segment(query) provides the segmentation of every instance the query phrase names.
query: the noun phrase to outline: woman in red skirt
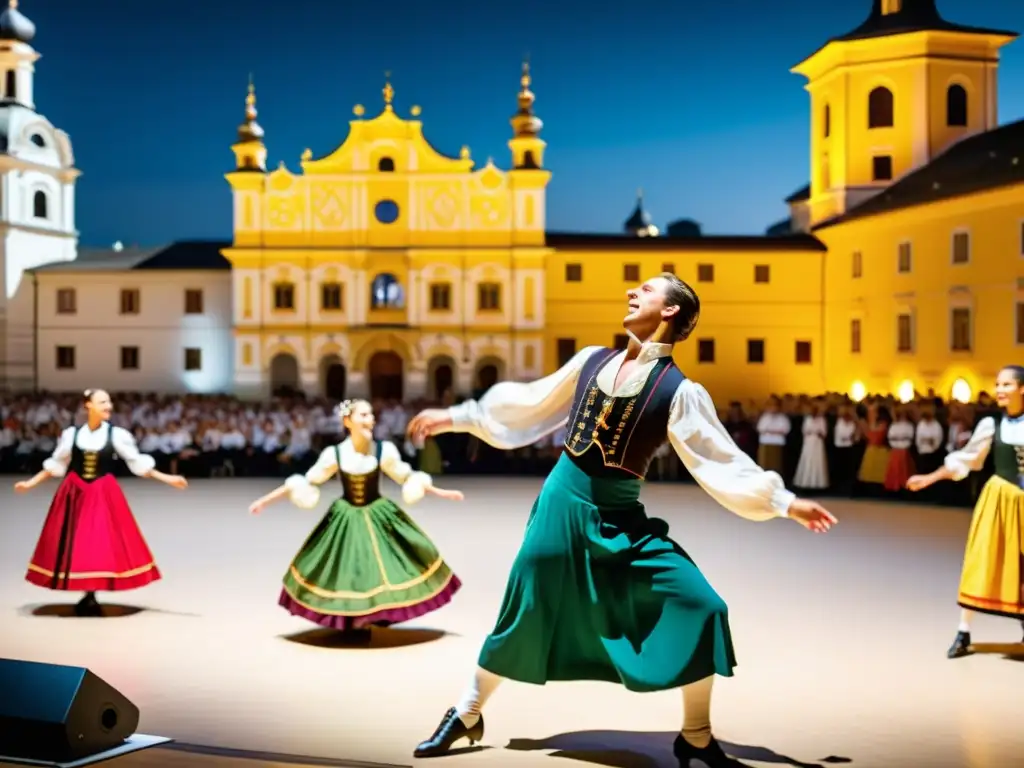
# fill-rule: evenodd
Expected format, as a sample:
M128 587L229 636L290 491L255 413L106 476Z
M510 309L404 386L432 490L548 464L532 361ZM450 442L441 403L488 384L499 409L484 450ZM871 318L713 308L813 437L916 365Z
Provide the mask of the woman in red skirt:
M120 458L134 475L155 479L181 490L187 486L185 478L156 472L154 458L140 453L131 432L109 424L112 407L110 396L104 390L88 390L84 393L87 424L65 429L52 456L44 462L42 471L29 480L15 484L16 492L27 492L51 477L63 477L52 502L26 576L30 583L53 590L86 592L75 613L82 616L99 616L101 611L95 596L96 591L120 591L141 587L161 578L155 562L113 473L115 459Z

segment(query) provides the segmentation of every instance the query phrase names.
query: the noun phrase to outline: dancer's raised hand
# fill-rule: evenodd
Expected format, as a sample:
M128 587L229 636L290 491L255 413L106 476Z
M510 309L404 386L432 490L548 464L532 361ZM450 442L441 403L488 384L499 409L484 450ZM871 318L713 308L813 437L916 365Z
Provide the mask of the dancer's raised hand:
M14 484L14 489L16 493L25 493L33 489L33 484L29 481L19 481Z
M825 533L838 522L837 518L816 502L798 498L791 503L787 513L788 517L794 520L809 530L816 533Z
M432 486L425 489L427 492L447 500L456 501L461 501L464 499L464 495L461 491L453 490L449 490L438 488Z
M258 515L264 510L266 506L266 502L261 499L255 501L249 506L248 510L250 514L254 515Z
M407 432L412 441L421 443L428 437L437 433L441 430L451 426L452 422L451 417L446 409L428 409L422 411L412 418L408 426Z

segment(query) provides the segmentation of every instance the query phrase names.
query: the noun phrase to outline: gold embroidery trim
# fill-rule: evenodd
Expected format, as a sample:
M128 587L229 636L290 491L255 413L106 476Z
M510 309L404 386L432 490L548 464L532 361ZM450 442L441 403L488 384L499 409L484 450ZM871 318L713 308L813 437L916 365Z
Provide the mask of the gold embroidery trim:
M45 569L30 562L28 569L48 577L63 579L113 578L129 578L149 571L156 567L154 562L147 565L129 571L117 573L113 572L61 572L56 574L52 571Z
M294 595L285 584L285 592L299 605L313 612L326 615L343 616L364 616L390 609L397 609L410 607L431 600L448 587L455 574L450 573L439 588L429 594L416 599L391 603L385 603L369 609L354 611L334 611L311 605L306 603Z
M333 591L324 589L308 582L298 571L293 564L288 570L296 582L313 594L325 598L359 599L370 598L385 592L394 591L400 591L411 588L423 583L431 577L444 565L443 557L439 557L423 574L400 584L391 584L387 582L366 592L342 591ZM378 560L378 567L383 571L382 563Z

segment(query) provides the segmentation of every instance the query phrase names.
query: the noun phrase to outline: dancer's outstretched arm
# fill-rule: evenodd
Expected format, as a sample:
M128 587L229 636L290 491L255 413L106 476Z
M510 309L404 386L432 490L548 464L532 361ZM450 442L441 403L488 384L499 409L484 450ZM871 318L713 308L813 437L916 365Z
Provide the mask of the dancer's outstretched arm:
M188 484L186 479L180 475L169 475L155 469L155 461L152 456L140 452L134 437L130 432L122 428L111 426L111 441L115 451L135 476L153 479L178 489L185 489Z
M319 501L320 493L319 486L331 478L338 470L336 446L330 445L322 451L316 463L304 475L296 474L288 477L284 483L252 503L249 508L250 514L258 514L268 506L286 497L296 506L305 509L313 509Z
M703 386L690 380L684 380L677 391L671 408L668 428L669 440L686 468L701 487L721 505L733 513L753 521L763 521L779 517L790 518L814 532L824 532L837 522L836 518L815 502L798 498L786 488L780 476L775 472L764 470L737 446L719 419L713 401Z
M446 409L429 409L421 412L410 421L407 431L415 443L420 444L429 436L452 432L467 433L499 449L512 450L532 444L563 426L567 422L579 373L585 363L600 347L586 347L555 373L532 382L500 382L491 387L479 401L470 400Z
M50 458L44 460L42 470L27 481L20 481L15 484L14 488L17 493L24 493L33 489L50 478L64 476L70 463L73 442L76 431L76 427L69 427L64 429Z
M425 494L429 493L448 500L459 501L463 500L464 496L460 491L443 489L435 487L429 474L419 471L414 471L410 465L404 461L397 447L389 441L383 441L381 445L381 468L384 473L402 488L403 501L408 504L412 504L422 500Z
M907 480L906 487L912 491L920 491L939 481L946 480L961 481L973 471L978 471L983 468L994 438L996 426L993 417L986 417L979 422L967 444L961 449L948 454L945 458L943 466L931 473L924 475L914 475Z

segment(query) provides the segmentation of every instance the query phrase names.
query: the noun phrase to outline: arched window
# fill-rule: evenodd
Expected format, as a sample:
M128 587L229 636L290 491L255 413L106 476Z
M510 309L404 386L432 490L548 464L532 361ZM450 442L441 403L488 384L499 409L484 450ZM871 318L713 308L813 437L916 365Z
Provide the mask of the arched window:
M376 275L371 285L371 309L381 309L402 308L404 304L404 292L396 277L391 274L385 273Z
M381 157L378 162L378 171L383 172L395 172L395 167L394 160L390 157Z
M35 218L44 219L48 218L48 199L46 193L38 189L33 196L33 214Z
M823 138L830 138L831 118L831 114L830 105L826 104L823 111L823 125L822 130L823 134Z
M892 92L884 86L879 86L870 92L868 100L868 129L876 128L893 127L894 123L894 100Z
M17 98L16 74L14 70L7 70L5 78L5 83L4 98L10 100L16 100Z
M954 127L966 127L968 124L968 97L966 89L962 86L958 84L952 84L947 90L946 98L947 126Z

